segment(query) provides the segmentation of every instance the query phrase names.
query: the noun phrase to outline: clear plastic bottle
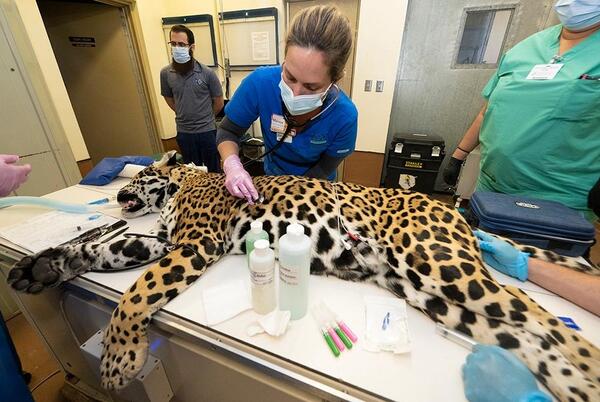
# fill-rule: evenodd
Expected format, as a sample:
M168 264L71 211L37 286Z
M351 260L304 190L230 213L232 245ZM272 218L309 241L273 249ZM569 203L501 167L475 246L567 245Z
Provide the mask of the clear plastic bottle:
M254 310L260 314L266 314L272 311L277 307L276 302L274 274L275 260L275 256L273 250L269 248L269 241L264 239L259 239L254 244L254 248L249 257L250 265L252 305Z
M309 237L304 234L304 228L301 224L294 223L287 227L286 234L279 239L279 309L283 311L288 310L291 312L291 319L296 320L301 318L306 314L308 305L308 284L310 272L311 250L311 242Z
M263 224L261 220L256 220L251 222L250 229L245 236L246 254L248 257L248 264L249 262L249 256L254 248L254 242L260 239L264 239L269 240L269 236L267 232L263 230Z

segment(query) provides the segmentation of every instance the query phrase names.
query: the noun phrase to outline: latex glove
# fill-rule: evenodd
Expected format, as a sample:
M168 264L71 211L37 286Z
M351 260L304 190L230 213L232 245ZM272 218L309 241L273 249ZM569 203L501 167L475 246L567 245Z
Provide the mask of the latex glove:
M464 160L460 160L452 156L450 160L443 172L443 179L445 183L452 186L456 185Z
M223 167L226 176L225 185L229 192L236 197L241 198L246 198L249 204L253 204L254 200L258 199L258 194L251 177L247 171L244 168L238 155L234 154L224 160Z
M539 390L534 376L524 364L512 353L497 346L485 345L476 345L463 366L462 371L465 395L469 402L548 402L552 401L550 396Z
M484 261L495 269L505 274L516 278L522 281L526 281L528 276L528 260L529 254L519 251L507 242L493 236L480 230L475 230L473 234L478 238L480 247L482 251Z
M5 196L9 194L27 180L27 176L31 170L31 166L29 164L21 165L14 164L19 160L19 156L15 155L8 155L0 154L0 196Z

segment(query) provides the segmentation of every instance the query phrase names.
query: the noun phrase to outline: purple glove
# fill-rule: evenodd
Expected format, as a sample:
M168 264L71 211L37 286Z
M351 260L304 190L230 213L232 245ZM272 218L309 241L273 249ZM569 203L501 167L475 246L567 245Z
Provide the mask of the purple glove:
M258 199L258 193L249 174L244 168L238 155L234 154L228 157L224 160L223 167L226 176L225 185L229 193L239 198L245 198L251 206L254 200Z
M28 164L24 165L14 165L19 160L19 156L15 155L8 155L0 154L0 196L5 196L9 194L27 180L27 177L32 167Z

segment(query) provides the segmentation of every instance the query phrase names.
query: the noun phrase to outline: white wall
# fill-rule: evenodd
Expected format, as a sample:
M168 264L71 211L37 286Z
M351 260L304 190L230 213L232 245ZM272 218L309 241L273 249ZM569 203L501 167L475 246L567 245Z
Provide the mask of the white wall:
M383 2L363 0L360 4L357 45L355 61L352 98L359 111L357 150L384 153L394 93L399 58L408 4L408 0L399 0L386 2L384 7ZM375 80L384 80L384 92L375 92ZM364 84L366 79L373 80L373 87L371 92L364 92Z

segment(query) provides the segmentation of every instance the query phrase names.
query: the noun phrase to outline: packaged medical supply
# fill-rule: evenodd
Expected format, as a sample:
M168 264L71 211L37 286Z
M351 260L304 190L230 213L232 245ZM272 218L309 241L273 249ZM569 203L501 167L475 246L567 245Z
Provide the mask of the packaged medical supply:
M365 296L366 320L366 331L365 340L362 344L365 349L372 352L385 351L390 351L394 353L405 353L410 351L411 345L407 319L406 302L402 299L387 297Z

